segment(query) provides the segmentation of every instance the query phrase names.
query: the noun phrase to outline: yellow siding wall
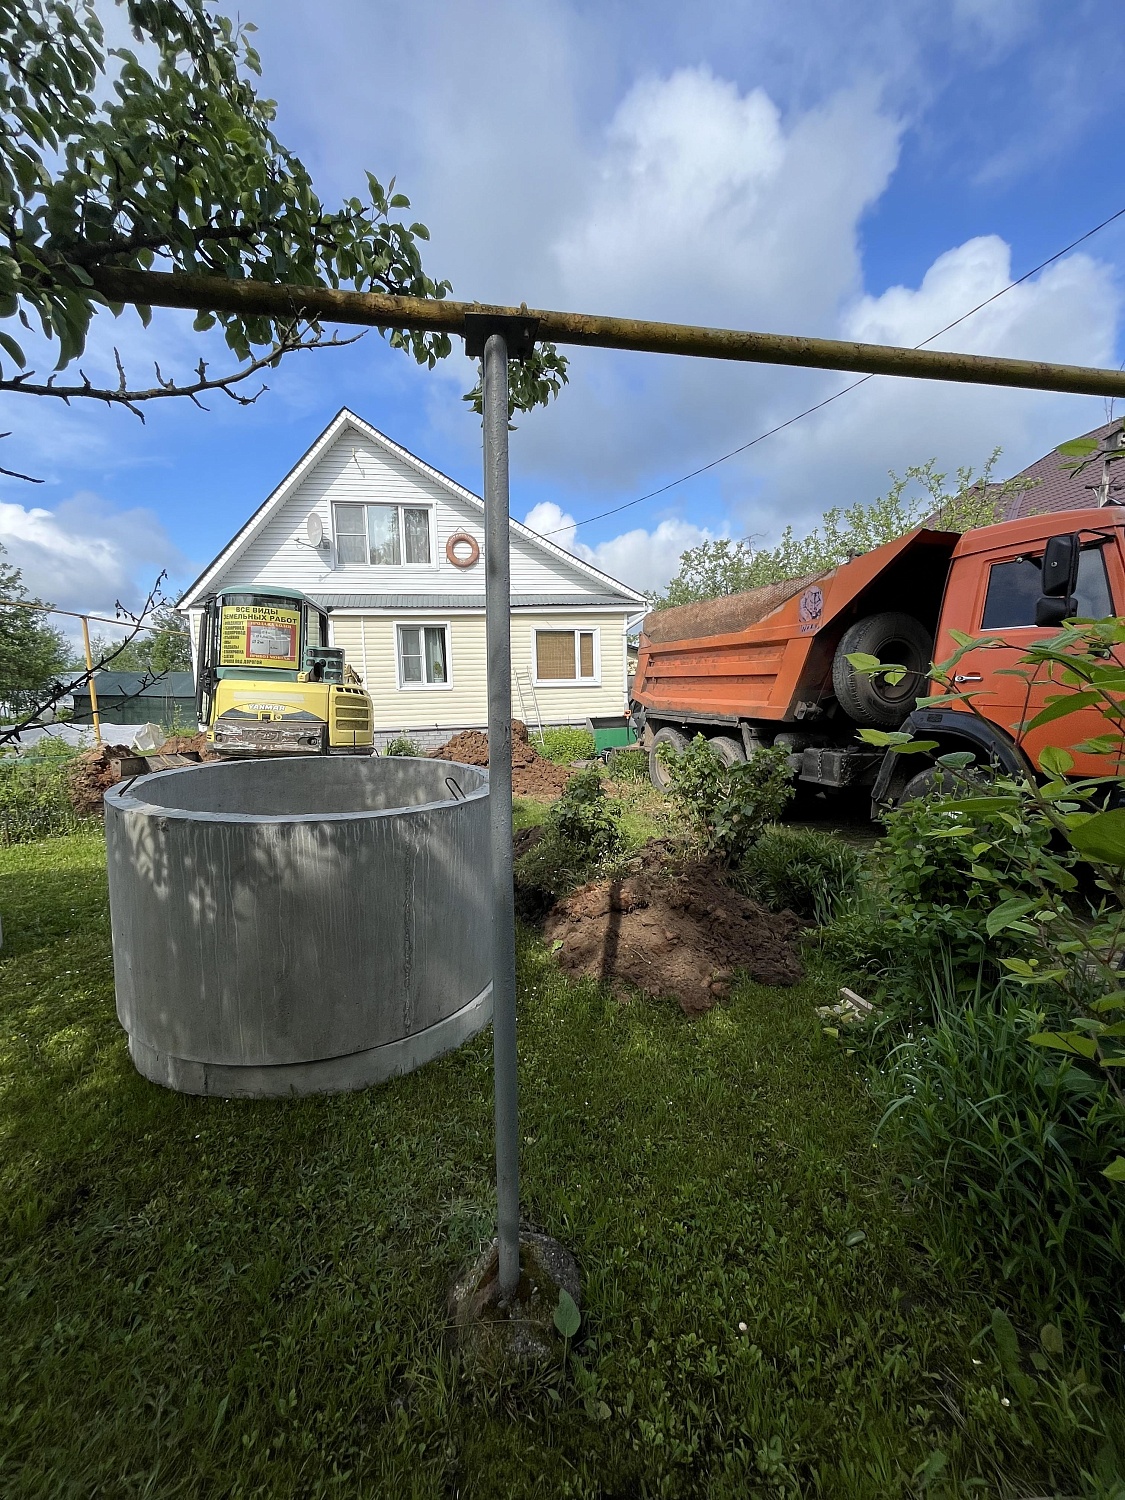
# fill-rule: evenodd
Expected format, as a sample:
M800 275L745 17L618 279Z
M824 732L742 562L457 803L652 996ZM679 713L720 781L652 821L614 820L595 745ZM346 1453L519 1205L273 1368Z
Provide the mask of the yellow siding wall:
M344 648L347 660L364 681L373 699L375 730L450 728L484 725L487 719L485 620L483 614L430 615L362 616L331 615L333 643ZM600 635L600 683L536 686L535 692L544 724L580 721L591 715L623 714L625 707L624 617L620 614L562 610L535 614L512 614L513 712L518 717L522 713L516 684L529 668L534 676L533 629L596 629ZM448 624L450 631L450 686L401 690L397 684L397 624ZM526 703L527 716L534 717L530 702Z

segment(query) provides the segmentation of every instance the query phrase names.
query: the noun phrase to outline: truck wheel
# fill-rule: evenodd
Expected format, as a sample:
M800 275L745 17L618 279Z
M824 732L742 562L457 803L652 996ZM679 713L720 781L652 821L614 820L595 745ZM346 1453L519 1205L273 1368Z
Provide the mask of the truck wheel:
M682 755L687 747L687 738L679 731L666 725L655 733L649 752L649 770L651 783L658 791L667 791L668 779L658 753L661 745L667 745L674 756L678 758Z
M895 805L901 807L914 800L919 800L938 793L951 797L959 790L964 791L963 783L959 785L951 772L943 768L931 765L913 776L904 786Z
M709 749L725 768L744 762L746 757L741 744L730 736L715 736L708 741Z
M951 797L987 794L994 784L995 772L990 766L977 762L957 772L939 765L930 765L918 772L907 781L900 794L895 805L900 807L911 801L940 793L943 797Z
M932 654L932 637L917 619L904 613L886 612L862 619L851 626L842 637L833 660L832 677L835 696L849 717L861 726L886 729L898 728L925 688ZM853 653L869 654L888 664L906 667L902 680L893 684L880 675L870 676L857 671L846 658Z

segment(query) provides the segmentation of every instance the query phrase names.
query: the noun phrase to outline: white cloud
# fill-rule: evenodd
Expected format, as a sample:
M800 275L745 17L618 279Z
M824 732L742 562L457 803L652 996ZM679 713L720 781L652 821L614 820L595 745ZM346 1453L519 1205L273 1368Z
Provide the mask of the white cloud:
M760 88L746 92L702 67L639 81L623 98L607 131L605 146L579 214L555 247L564 288L580 306L607 306L628 315L740 325L746 318L766 327L771 320L798 317L810 331L834 313L841 297L855 289L859 277L858 216L882 193L897 158L898 124L880 111L876 90L848 90L784 123L776 103Z
M171 541L157 517L148 509L114 510L93 493L79 493L52 510L0 502L0 540L8 553L4 561L21 569L24 583L32 594L63 609L112 614L116 601L137 609L162 569L182 579L191 566Z
M947 472L966 462L979 467L997 445L1005 450L999 473L1014 473L1059 442L1104 421L1102 402L1095 398L918 380L875 379L776 438L754 461L768 499L763 507L767 523L775 530L789 520L813 523L827 503L871 498L886 487L886 474L935 457ZM1120 298L1109 267L1077 253L1002 296L932 346L1013 357L1040 358L1091 365L1112 365ZM975 238L935 259L918 288L892 287L878 297L862 296L844 316L841 331L846 337L911 346L1005 286L1011 275L1009 247L996 236Z
M577 539L575 518L553 502L540 502L527 513L524 524L613 577L641 591L662 589L678 570L680 556L684 551L712 538L716 533L675 517L664 518L652 531L637 527L592 546Z
M554 246L563 305L689 322L819 333L833 332L840 307L861 291L859 225L863 212L880 196L896 161L900 125L882 111L873 88L840 92L821 106L785 118L761 89L746 92L699 67L638 83L626 94L608 127L585 190ZM765 426L780 388L807 389L810 377L788 379L761 367L578 351L572 358L572 383L554 411L528 422L520 456L541 471L566 475L572 483L635 486L647 476L709 460L750 427Z

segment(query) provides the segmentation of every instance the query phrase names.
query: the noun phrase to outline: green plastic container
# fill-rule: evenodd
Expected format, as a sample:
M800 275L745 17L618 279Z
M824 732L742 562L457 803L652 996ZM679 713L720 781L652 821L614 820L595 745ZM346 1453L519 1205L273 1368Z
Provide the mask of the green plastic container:
M624 747L634 744L636 740L635 733L630 723L623 716L613 716L591 717L586 720L586 727L594 735L596 753L600 755L608 750Z

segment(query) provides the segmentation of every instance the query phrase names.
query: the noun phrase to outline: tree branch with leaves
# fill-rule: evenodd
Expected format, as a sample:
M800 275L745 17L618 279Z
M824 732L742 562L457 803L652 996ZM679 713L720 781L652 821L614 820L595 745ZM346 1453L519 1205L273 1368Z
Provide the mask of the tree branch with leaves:
M88 398L138 411L146 401L221 391L246 405L258 398L233 388L296 351L340 345L315 319L229 314L199 313L193 326L202 333L219 326L237 365L227 373L212 373L202 360L193 380L177 381L158 371L155 384L131 386L118 357L118 383L56 379L84 353L95 313L123 311L95 289L98 268L162 269L301 286L350 287L441 300L452 288L424 271L419 246L430 238L424 223L405 220L408 197L367 172L366 191L331 211L322 203L302 162L274 135L275 103L255 92L261 64L251 40L256 27L212 13L201 0L0 0L0 321L0 391L72 400ZM566 380L566 360L547 344L514 370L513 403L523 409L548 402ZM452 352L449 334L385 330L389 343L430 367ZM138 50L106 47L102 16L112 2L124 11ZM27 331L57 347L55 372L38 380L25 352Z

